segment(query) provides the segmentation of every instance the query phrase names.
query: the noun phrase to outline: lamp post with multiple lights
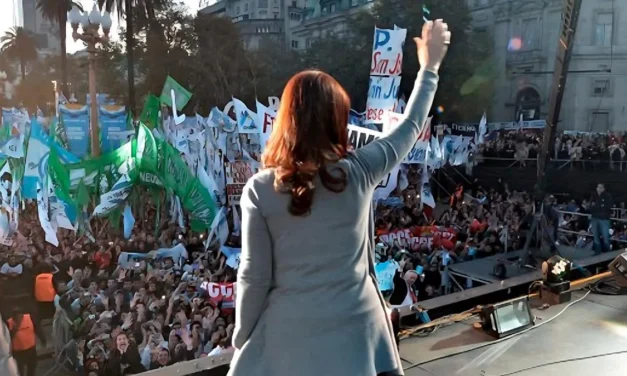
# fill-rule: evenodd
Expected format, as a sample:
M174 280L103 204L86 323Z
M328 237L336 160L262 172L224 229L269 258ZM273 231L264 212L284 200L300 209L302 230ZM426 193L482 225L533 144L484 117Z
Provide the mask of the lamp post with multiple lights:
M89 75L89 92L91 104L90 117L90 132L92 156L96 157L100 155L100 132L98 118L98 110L96 80L95 66L96 58L96 45L107 41L112 24L112 20L109 12L100 13L95 4L91 12L82 13L77 7L73 7L68 16L68 20L72 27L73 31L72 36L75 41L81 40L87 44ZM82 29L79 33L79 25ZM102 33L99 31L102 27Z

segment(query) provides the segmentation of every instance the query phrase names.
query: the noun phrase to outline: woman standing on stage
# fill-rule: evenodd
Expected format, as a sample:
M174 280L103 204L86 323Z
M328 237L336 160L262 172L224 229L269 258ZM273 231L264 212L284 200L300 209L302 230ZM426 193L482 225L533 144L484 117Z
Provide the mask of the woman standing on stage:
M439 66L447 51L450 35L446 24L438 20L425 23L421 38L415 38L421 68L405 112L406 118L387 136L349 153L347 131L350 101L345 91L331 76L318 71L304 71L293 76L284 90L274 129L263 156L264 169L248 181L241 198L242 218L242 250L239 270L236 309L236 327L233 340L236 350L229 376L290 376L403 375L401 363L383 298L379 292L373 266L374 227L371 203L375 187L408 153L414 144L426 119L436 91Z

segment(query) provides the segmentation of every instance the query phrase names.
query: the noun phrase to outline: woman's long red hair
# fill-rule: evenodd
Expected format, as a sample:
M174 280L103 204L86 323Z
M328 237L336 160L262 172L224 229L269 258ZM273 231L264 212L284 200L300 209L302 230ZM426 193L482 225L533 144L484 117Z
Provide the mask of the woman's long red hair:
M330 172L328 165L338 161L346 156L348 147L347 125L350 108L350 100L346 92L336 80L327 74L317 70L309 70L298 73L291 78L284 89L273 130L262 157L263 167L275 169L275 188L278 192L291 193L291 201L288 209L291 214L302 217L310 212L315 190L314 179L318 174L323 185L332 192L340 192L345 189L347 182L346 172L338 168Z

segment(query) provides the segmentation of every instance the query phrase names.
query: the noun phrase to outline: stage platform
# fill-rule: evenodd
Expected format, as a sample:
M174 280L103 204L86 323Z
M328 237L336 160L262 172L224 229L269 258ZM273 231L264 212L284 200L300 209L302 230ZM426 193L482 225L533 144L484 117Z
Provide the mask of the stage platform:
M503 280L493 275L493 269L499 260L503 260L507 270L506 279L518 277L524 275L528 275L529 282L538 279L532 274L540 270L540 266L534 269L519 266L518 259L526 253L521 250L487 257L471 261L449 265L449 271L455 275L464 278L469 278L485 284L492 283L499 283ZM601 254L597 258L591 249L586 249L562 246L557 246L561 256L585 268L595 262L611 261L625 250L619 250ZM537 251L534 255L538 255L538 258L545 259L551 258L552 254Z
M498 258L517 259L523 251L516 251L484 258L478 260L454 264L449 267L451 278L455 277L460 285L465 286L465 278L471 278L475 280L485 280L484 284L471 288L419 302L422 308L436 313L435 317L441 316L442 311L446 314L460 312L478 304L490 303L503 300L513 290L518 289L519 294L513 296L519 296L526 291L526 287L534 281L542 279L540 265L537 269L521 268L513 264L507 265L507 278L501 280L492 275L492 270ZM560 253L566 258L574 262L582 268L591 268L595 266L605 267L619 255L626 251L625 249L594 255L592 250L581 249L559 246ZM398 308L402 316L415 315L409 306ZM592 270L593 275L599 270Z
M441 327L426 337L411 337L401 341L400 350L406 376L452 376L456 375L471 376L550 376L557 375L580 376L596 375L603 376L625 375L627 362L627 296L609 296L589 293L584 299L566 308L567 304L550 307L544 310L534 309L537 324L532 330L497 343L480 329L474 329L472 324L479 319L474 317L466 321ZM573 292L571 303L585 295L584 291ZM539 300L532 300L532 305L539 305ZM554 317L551 321L541 324Z

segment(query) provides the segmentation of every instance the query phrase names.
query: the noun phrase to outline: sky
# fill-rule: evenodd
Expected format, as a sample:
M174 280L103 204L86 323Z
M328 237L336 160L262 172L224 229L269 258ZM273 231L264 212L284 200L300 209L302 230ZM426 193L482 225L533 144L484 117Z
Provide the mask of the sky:
M4 34L9 28L16 26L14 23L14 12L16 5L22 0L0 0L2 6L2 10L0 13L0 36ZM67 47L68 53L73 53L84 48L82 41L74 42L71 36L71 27L68 23L67 28ZM195 12L198 8L199 0L181 0L191 11ZM117 14L112 15L113 21L112 32L111 32L113 39L117 39L117 30L118 26ZM84 9L91 10L95 1L91 0L75 0L83 5Z

